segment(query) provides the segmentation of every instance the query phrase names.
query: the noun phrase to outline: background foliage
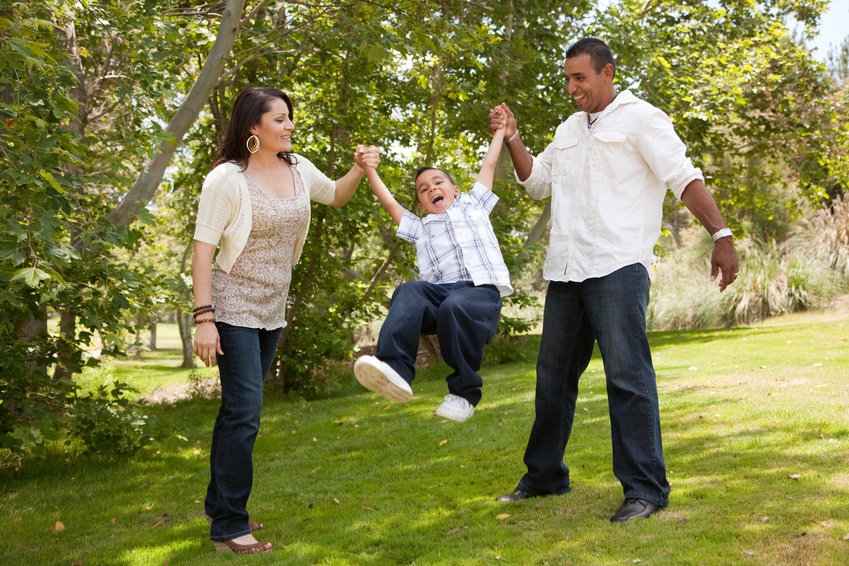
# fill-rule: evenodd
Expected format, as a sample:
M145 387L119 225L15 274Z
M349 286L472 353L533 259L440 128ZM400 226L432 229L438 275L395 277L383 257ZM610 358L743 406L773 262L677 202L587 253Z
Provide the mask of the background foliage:
M383 149L382 176L402 201L408 200L411 172L422 163L445 167L465 186L474 178L488 138L486 115L493 105L505 100L517 114L524 139L534 153L544 148L558 123L573 111L564 90L560 65L569 42L587 34L607 39L618 58L617 83L669 112L737 235L753 235L752 245L780 263L800 219L833 214L828 206L849 180L846 45L831 54L828 65L817 62L803 45L827 3L822 0L682 2L624 0L601 7L590 1L432 1L303 3L278 1L128 0L19 2L0 0L0 146L5 174L0 195L0 352L0 448L33 449L77 416L74 374L98 361L90 352L123 355L138 327L167 316L182 323L185 349L191 343L185 310L191 303L187 263L198 193L236 94L249 85L270 84L288 91L295 99L296 149L334 178L348 170L356 144L376 144ZM380 317L392 287L414 276L413 250L394 237L390 222L365 185L344 209L315 206L309 242L294 276L288 320L271 381L283 391L321 391L345 367L365 326ZM501 199L492 217L518 290L505 309L502 332L521 332L533 324L540 255L546 241L547 205L524 198L505 162L495 188ZM117 221L116 208L150 172L163 143L178 148L156 196L127 222ZM232 48L186 134L170 126L200 88L198 81L220 42L230 37ZM740 303L754 304L751 297L723 302L717 316L691 318L686 324L726 325L771 315L767 308L740 315ZM669 201L663 253L670 259L687 236L691 218ZM781 303L792 309L809 307L805 286L793 284ZM139 417L142 407L125 407L119 385L117 394L89 397ZM801 37L793 37L784 23L790 18L802 25ZM830 285L845 285L845 262L838 276Z

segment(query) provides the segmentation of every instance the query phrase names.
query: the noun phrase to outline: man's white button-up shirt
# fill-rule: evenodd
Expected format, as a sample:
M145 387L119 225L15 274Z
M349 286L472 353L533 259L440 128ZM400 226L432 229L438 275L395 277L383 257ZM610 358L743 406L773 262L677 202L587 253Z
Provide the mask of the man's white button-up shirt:
M534 157L531 174L522 184L533 199L552 198L551 208L552 224L549 246L544 268L544 276L547 280L576 282L607 275L626 265L641 263L649 270L655 244L660 234L663 202L667 189L680 199L685 187L695 179L704 180L701 170L695 167L686 155L686 147L675 132L671 121L665 113L626 90L620 93L598 116L598 120L589 129L586 112L576 112L557 128L553 142L539 155Z

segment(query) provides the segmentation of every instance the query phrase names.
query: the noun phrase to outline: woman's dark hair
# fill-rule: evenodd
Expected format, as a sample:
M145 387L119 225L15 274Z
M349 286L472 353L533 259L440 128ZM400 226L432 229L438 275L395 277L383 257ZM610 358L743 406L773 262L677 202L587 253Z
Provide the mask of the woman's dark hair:
M214 162L214 167L225 161L233 161L246 167L251 155L247 148L247 140L251 135L250 129L260 122L261 116L270 110L270 101L276 98L282 99L287 105L290 119L294 119L293 105L288 95L281 90L268 87L250 87L239 94L234 103L229 124L219 146ZM289 153L282 152L277 155L292 165L296 162L293 156Z
M610 64L614 69L615 75L615 62L611 51L605 42L596 38L584 38L572 44L567 50L566 55L566 59L572 58L585 54L589 55L591 62L596 73L600 73L606 64Z

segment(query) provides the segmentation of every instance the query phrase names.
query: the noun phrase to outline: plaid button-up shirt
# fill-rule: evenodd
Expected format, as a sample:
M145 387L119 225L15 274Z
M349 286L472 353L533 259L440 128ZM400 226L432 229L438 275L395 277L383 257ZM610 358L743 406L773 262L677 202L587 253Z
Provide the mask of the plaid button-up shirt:
M477 182L471 192L459 195L446 212L439 214L429 214L422 219L405 210L396 235L416 246L420 280L432 283L444 284L470 280L476 285L492 284L497 287L502 297L513 293L507 268L502 256L489 216L498 199L494 192Z

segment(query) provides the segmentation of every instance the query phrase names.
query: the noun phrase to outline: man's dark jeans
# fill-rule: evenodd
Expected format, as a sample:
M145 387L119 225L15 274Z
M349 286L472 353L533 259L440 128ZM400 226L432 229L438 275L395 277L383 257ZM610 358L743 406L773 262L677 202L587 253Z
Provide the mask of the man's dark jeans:
M634 264L620 269L606 276L578 282L550 282L546 297L542 336L537 364L536 415L525 454L526 473L519 483L520 488L536 495L566 493L570 490L569 470L563 460L574 420L579 378L589 363L596 339L603 359L607 388L613 449L613 470L623 487L625 498L641 498L664 508L668 503L669 487L663 455L656 379L646 334L646 313L650 292L650 281L644 265Z

